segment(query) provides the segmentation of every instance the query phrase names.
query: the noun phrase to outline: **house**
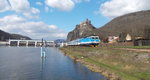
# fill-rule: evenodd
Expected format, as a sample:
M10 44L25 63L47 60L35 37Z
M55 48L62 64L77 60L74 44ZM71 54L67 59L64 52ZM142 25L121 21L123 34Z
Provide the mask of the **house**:
M118 41L119 37L117 36L108 36L108 42L110 43L114 43Z
M138 39L134 41L134 46L150 46L150 40L148 39Z
M130 34L128 33L129 34L125 33L122 33L124 32L120 33L119 38L119 42L127 42L132 41L132 38Z
M126 41L131 41L132 39L131 35L129 34L127 34L126 39Z

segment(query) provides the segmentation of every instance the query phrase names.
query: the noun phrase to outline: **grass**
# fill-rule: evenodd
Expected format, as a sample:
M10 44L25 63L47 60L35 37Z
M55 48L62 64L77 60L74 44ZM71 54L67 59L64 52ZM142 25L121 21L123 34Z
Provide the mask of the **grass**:
M65 47L60 49L63 51L64 51L70 55L75 57L80 58L83 56L84 56L84 59L81 59L91 64L95 64L97 66L115 73L119 76L124 80L150 80L150 63L144 63L148 61L150 62L150 58L148 57L141 57L149 54L150 56L150 53L138 52L131 51L125 50L115 49L111 47L112 48L105 48L107 47L100 48L82 47ZM147 46L145 47L129 47L132 48L148 48Z
M120 46L118 47L112 47L115 48L126 48L139 49L150 49L150 46Z
M130 74L125 73L119 70L117 67L108 65L106 64L100 63L91 59L86 59L86 61L91 62L89 63L96 64L98 66L102 67L112 72L114 72L121 76L123 79L128 80L137 80L139 79L135 77L130 75Z

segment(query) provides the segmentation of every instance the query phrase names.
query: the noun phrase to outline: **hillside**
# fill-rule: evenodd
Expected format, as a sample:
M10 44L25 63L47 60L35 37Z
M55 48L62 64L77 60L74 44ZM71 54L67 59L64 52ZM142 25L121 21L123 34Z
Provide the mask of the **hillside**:
M101 32L103 31L105 35L105 37L108 36L117 36L121 33L127 33L125 34L129 33L132 37L132 38L139 37L145 37L145 35L149 35L150 34L146 34L145 31L148 30L149 30L150 26L150 11L139 11L141 12L137 12L124 15L116 18L111 21L107 24L102 27L99 28L98 31Z
M5 32L1 30L0 31L0 41L5 41L9 39L23 39L30 40L32 38L29 38L29 37L18 34L12 34Z
M90 24L90 26L84 26L84 24L80 24L80 27L78 24L76 27L73 31L69 32L68 35L67 39L70 40L76 39L81 37L85 37L93 34L98 35L101 39L105 39L109 36L118 36L123 33L127 34L129 33L132 37L132 39L136 39L134 38L138 37L146 38L150 39L150 10L146 11L143 11L127 14L116 18L111 21L105 25L97 29Z

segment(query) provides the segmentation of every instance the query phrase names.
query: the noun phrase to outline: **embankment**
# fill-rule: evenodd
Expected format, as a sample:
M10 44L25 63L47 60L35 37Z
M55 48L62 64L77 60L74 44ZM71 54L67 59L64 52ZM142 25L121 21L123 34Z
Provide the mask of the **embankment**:
M150 80L150 53L146 52L137 52L123 49L109 48L105 47L101 48L81 47L77 46L79 47L66 47L60 48L64 53L64 54L69 56L73 59L80 62L86 66L93 71L98 72L99 72L103 75L107 77L111 80Z

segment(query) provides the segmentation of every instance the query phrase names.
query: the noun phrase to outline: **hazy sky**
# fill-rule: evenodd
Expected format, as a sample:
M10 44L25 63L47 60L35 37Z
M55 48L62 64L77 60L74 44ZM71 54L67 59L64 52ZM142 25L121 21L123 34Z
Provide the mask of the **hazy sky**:
M38 39L45 38L43 39L53 40L62 38L66 38L68 32L74 29L76 24L78 24L88 18L92 23L94 26L98 28L104 25L114 18L121 15L128 13L144 10L150 10L150 0L0 0L0 29L11 33L16 33L28 36L32 38L33 39Z

